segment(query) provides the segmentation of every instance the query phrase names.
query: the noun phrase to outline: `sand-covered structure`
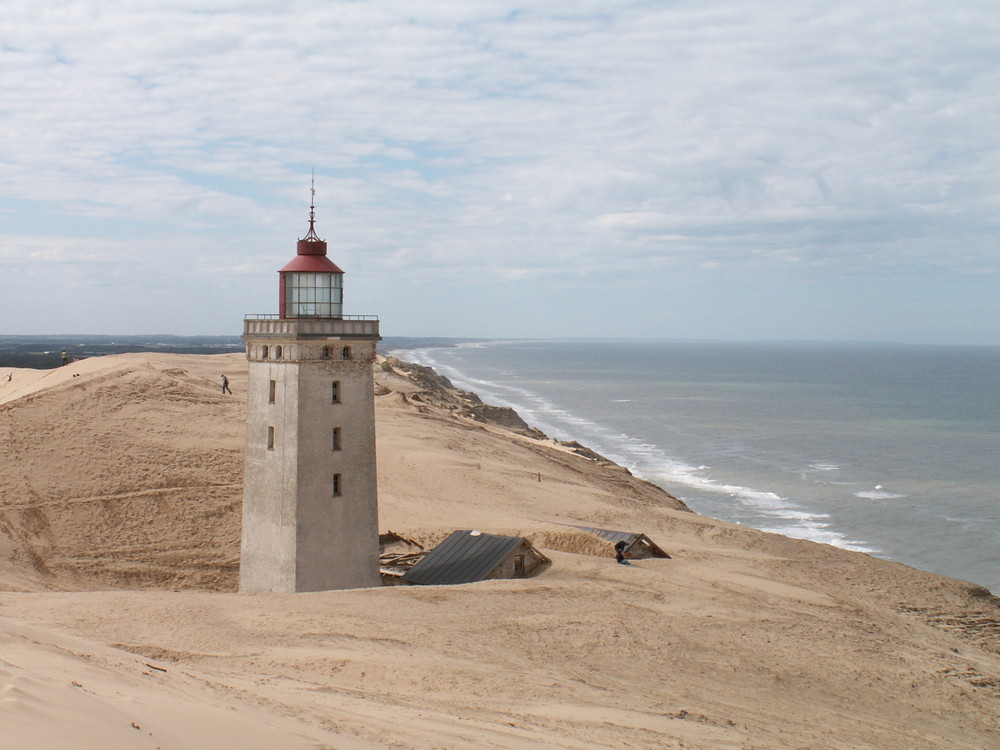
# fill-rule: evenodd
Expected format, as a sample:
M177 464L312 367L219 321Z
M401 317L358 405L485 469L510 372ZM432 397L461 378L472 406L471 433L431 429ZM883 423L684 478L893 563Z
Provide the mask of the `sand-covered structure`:
M525 578L551 562L524 537L488 534L475 530L457 530L440 543L402 576L402 583L417 585L450 585L479 582L483 580Z
M389 586L296 594L237 593L247 372L245 356L144 355L98 357L48 371L16 370L0 390L0 738L11 747L189 750L196 747L287 748L695 748L699 749L990 748L1000 734L1000 615L996 599L980 587L847 551L743 528L692 513L681 502L580 446L557 443L432 374L395 359L374 365L381 526L430 550L457 528L526 538L552 562L537 576L456 586ZM607 542L567 525L642 531L672 555L616 566ZM219 393L219 373L228 373L233 396Z

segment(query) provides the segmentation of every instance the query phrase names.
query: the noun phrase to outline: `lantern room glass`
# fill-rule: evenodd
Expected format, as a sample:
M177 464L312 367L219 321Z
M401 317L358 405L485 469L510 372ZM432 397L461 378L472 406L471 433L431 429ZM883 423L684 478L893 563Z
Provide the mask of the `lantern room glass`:
M286 273L284 281L285 285L285 303L284 318L342 318L343 282L343 275L331 273Z

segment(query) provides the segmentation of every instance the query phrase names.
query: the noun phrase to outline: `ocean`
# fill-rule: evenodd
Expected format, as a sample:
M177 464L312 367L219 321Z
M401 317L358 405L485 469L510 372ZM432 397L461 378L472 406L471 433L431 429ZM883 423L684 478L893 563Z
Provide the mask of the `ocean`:
M680 498L699 513L769 531L864 552L1000 590L1000 347L961 347L878 344L741 343L566 340L472 342L449 346L423 346L390 353L431 367L490 403L513 407L531 425L560 440L577 440Z

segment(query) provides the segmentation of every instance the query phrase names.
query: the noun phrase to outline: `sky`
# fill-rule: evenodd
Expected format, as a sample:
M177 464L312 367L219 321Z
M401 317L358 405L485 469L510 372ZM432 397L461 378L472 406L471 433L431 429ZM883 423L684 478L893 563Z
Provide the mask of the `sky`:
M893 341L1000 345L1000 5L996 1L780 0L453 2L299 0L4 0L0 14L0 334L241 334L244 315L277 312L277 274L308 229L311 179L315 173L316 229L345 275L345 313L379 315L382 335L502 338L615 338Z

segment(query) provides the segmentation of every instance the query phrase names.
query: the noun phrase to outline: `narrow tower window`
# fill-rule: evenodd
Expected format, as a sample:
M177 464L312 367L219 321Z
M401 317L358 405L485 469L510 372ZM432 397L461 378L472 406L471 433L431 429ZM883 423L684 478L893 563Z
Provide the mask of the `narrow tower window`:
M281 359L282 357L282 347L279 345L274 347L274 358L277 359Z
M276 380L269 380L269 403L275 403L276 391Z
M269 355L269 348L266 344L261 347L261 358L263 359L267 359Z
M267 450L274 450L274 433L275 429L273 426L269 426L267 436Z
M338 497L342 495L342 477L340 473L335 473L333 476L333 496Z
M342 350L342 360L352 360L352 352L350 346L344 346Z
M329 359L331 356L331 347L325 345L322 349L322 355L323 359Z
M332 403L340 403L341 400L340 395L340 381L333 381L332 386Z
M341 427L335 427L332 431L332 450L337 451L341 450Z

